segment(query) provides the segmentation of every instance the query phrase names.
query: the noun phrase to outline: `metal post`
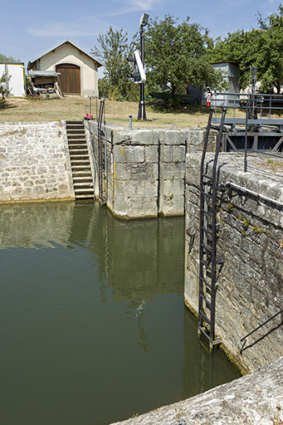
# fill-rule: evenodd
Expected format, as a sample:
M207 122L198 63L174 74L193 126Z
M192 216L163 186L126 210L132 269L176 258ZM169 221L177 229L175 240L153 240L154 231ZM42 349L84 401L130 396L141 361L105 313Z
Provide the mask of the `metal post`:
M140 98L138 114L138 121L139 119L143 120L146 120L146 115L144 97L144 83L141 83L140 86ZM144 32L143 28L144 24L140 24L140 45L141 61L144 67Z
M244 172L247 172L247 138L248 124L249 106L249 98L247 99L246 108L246 114L245 137L245 149L244 166Z
M134 116L130 115L129 116L129 129L132 130L132 117Z

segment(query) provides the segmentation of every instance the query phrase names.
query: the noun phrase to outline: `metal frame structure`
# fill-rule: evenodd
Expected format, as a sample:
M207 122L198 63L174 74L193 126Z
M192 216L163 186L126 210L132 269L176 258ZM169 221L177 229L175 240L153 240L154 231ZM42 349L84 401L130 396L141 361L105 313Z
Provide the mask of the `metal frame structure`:
M256 152L266 155L276 156L282 160L283 138L283 119L272 116L275 112L278 116L283 109L283 95L258 95L254 94L228 94L234 96L233 117L226 117L227 107L221 106L221 117L216 117L219 112L219 93L213 98L208 121L207 129L201 161L200 178L200 225L199 230L200 234L199 249L199 299L198 332L199 336L203 334L208 339L211 351L220 341L215 339L215 322L217 279L217 271L219 272L223 262L223 258L217 258L216 248L217 234L216 209L217 193L224 190L228 186L241 191L250 193L271 202L282 205L279 201L273 200L227 181L223 186L218 186L217 175L217 162L222 140L222 134L224 134L224 143L221 149L227 151L227 143L229 143L233 151L244 151L244 171L247 171L247 152ZM209 136L210 128L215 128L219 131L214 158L210 163L213 163L212 176L208 171L208 165L205 160ZM283 312L281 311L268 320L240 340L243 344L241 351L243 352L247 337ZM259 146L259 137L271 138L268 147ZM240 137L243 146L238 146L230 139L231 135ZM239 108L245 110L245 118L235 117ZM248 150L248 137L254 139ZM231 127L229 132L226 126ZM216 126L212 123L221 124ZM226 103L223 100L222 105Z
M283 116L283 95L277 94L235 93L214 93L211 98L211 103L214 113L212 120L213 124L218 124L222 121L218 115L220 106L225 106L229 105L233 111L232 117L225 118L225 129L222 146L222 151L245 151L244 171L247 172L247 152L256 152L266 154L275 154L279 152L283 152L283 118L281 118L281 113ZM243 112L240 116L240 111L245 112L245 116L243 118Z

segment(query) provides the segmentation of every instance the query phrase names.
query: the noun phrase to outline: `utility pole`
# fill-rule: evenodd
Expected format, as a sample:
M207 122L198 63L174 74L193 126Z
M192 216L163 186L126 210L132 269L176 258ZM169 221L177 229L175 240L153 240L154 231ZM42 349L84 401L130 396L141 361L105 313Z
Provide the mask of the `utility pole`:
M140 31L140 51L141 61L144 68L144 26L147 25L148 21L149 15L144 13L141 17L140 20L139 33ZM146 120L145 102L144 99L144 82L140 83L140 97L138 115L138 120Z

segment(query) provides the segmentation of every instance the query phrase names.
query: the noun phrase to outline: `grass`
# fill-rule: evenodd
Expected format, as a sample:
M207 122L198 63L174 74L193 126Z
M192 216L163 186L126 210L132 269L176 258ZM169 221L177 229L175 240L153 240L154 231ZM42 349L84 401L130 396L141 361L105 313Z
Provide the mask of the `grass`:
M147 120L141 121L136 119L138 111L138 103L134 102L119 102L106 100L105 113L106 122L111 123L115 123L127 127L129 126L129 115L133 115L133 128L202 128L207 125L208 115L208 108L196 105L190 105L182 107L179 111L174 112L158 109L153 106L147 104L146 108ZM54 98L44 99L7 99L0 109L0 122L22 122L45 121L77 120L83 119L86 108L89 113L89 99L77 96L68 96L61 99ZM92 115L96 116L96 106L94 98L92 101ZM98 100L97 110L99 110L99 102Z

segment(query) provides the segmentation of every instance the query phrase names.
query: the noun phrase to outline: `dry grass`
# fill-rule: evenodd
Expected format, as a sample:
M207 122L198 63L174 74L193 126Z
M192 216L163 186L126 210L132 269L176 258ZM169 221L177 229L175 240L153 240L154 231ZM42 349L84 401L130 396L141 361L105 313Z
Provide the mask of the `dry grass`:
M263 162L262 162L259 164L269 170L271 170L275 173L278 173L283 171L282 163L282 159L278 159L274 160L272 159L268 159Z
M208 108L199 106L191 105L184 108L179 112L174 113L163 111L158 111L147 105L146 109L147 121L137 121L138 103L130 102L118 102L107 100L105 108L106 112L105 116L106 122L119 124L128 128L129 122L129 115L133 115L133 128L151 128L155 127L168 128L201 128L207 126L208 112ZM22 122L45 121L75 120L83 118L85 113L85 107L89 113L89 99L84 97L66 97L63 99L49 99L45 100L37 99L8 99L4 108L0 106L0 122ZM95 99L92 102L92 114L96 117L96 108Z

